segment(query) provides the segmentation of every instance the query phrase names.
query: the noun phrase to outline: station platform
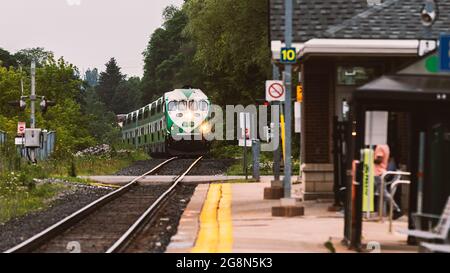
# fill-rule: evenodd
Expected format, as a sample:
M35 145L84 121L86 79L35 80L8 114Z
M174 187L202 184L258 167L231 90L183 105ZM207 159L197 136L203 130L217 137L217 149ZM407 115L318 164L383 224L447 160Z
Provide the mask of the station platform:
M328 208L331 204L331 200L304 201L305 212L304 216L288 218L280 217L272 217L271 208L280 204L280 200L263 200L264 188L270 186L270 179L264 178L262 183L215 183L198 185L192 198L180 221L177 234L173 237L167 249L167 253L328 253L332 252L326 245L332 244L335 252L353 252L339 243L343 237L343 215L339 212L329 212ZM364 242L376 242L380 244L382 252L417 252L417 247L406 246L406 236L395 233L388 233L388 223L370 222L364 222ZM406 220L394 222L394 230L401 228L406 228ZM293 197L300 193L300 185L293 185Z

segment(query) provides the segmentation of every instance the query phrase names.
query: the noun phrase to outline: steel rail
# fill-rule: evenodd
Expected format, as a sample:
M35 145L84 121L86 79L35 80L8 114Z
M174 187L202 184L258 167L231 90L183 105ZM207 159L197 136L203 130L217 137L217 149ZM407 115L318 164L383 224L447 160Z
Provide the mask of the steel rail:
M121 251L126 248L131 241L138 232L148 223L150 219L165 203L170 195L176 187L184 178L195 166L204 156L201 156L195 160L184 173L180 175L174 180L173 185L158 198L141 216L110 248L105 253L116 253Z
M178 158L179 157L173 157L166 160L142 175L135 178L130 182L124 186L96 200L51 226L37 234L14 247L7 250L3 253L24 253L33 251L45 243L79 222L98 209L108 203L122 195L134 186L141 179L148 175L153 173L170 162Z

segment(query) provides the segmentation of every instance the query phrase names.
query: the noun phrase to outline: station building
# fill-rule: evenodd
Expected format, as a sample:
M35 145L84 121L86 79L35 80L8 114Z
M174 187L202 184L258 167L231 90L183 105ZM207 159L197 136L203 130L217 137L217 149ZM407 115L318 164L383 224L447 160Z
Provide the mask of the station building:
M295 73L299 73L303 85L302 130L302 178L305 185L305 199L328 198L334 195L333 191L336 163L334 159L336 124L344 119L345 108L347 104L351 106L353 93L361 86L383 75L389 75L415 62L428 53L436 49L436 40L442 32L448 31L450 23L450 2L439 1L439 16L431 30L422 26L420 18L423 2L415 0L294 0L293 35L293 46L298 50L298 60L294 69ZM391 113L389 117L389 134L391 151L400 166L408 163L409 139L405 129L411 121L407 116L400 113ZM279 64L280 50L284 45L284 0L270 0L269 24L272 59L282 73L283 65Z

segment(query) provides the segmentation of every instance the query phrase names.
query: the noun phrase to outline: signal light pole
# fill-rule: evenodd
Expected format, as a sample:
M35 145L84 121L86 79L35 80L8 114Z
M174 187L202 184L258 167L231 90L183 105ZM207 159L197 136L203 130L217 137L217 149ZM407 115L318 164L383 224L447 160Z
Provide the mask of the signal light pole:
M32 163L36 163L36 149L40 147L42 140L42 133L41 129L36 129L36 102L39 98L42 112L45 113L49 106L54 106L55 102L47 100L44 96L36 96L36 62L33 60L31 63L31 91L30 96L23 96L23 84L21 80L21 85L22 93L19 101L13 101L8 103L13 106L18 106L22 111L26 109L26 103L25 99L29 98L30 102L30 129L25 129L25 147L27 150L27 154L28 158Z

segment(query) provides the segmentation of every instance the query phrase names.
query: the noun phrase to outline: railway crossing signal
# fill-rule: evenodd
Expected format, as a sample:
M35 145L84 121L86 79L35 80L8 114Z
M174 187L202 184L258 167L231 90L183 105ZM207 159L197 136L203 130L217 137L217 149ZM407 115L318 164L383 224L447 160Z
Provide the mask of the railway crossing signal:
M40 104L41 110L44 114L47 111L48 107L56 105L56 103L52 101L48 100L43 96L37 96L36 93L35 83L36 77L36 65L35 61L32 61L31 66L31 93L28 97L23 95L23 88L22 90L22 94L19 101L12 101L8 104L15 107L19 107L23 111L26 109L27 105L26 99L30 100L31 115L30 116L30 128L27 129L24 123L18 123L18 136L24 136L24 140L20 143L25 143L25 148L27 149L27 153L28 158L32 163L36 163L36 150L40 145L43 139L42 134L42 129L36 128L35 105L36 101L40 100Z

